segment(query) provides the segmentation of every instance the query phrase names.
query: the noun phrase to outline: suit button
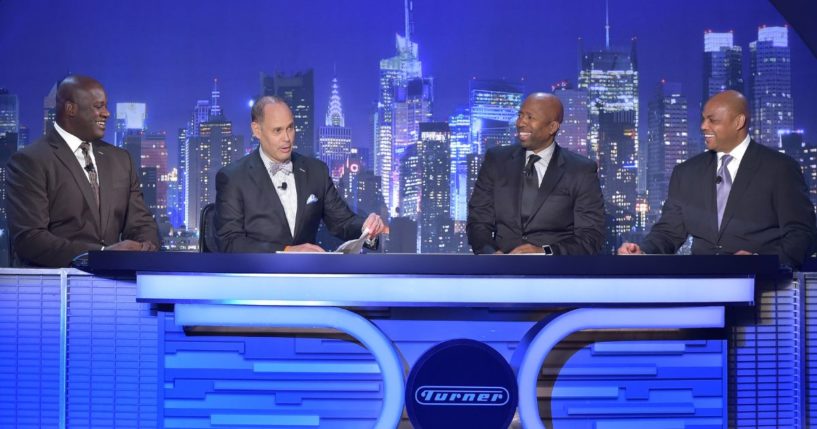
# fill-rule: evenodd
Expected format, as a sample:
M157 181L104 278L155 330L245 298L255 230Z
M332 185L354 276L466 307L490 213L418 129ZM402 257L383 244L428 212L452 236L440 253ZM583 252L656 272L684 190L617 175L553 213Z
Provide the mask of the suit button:
M523 235L522 238L523 240L527 240L527 235Z

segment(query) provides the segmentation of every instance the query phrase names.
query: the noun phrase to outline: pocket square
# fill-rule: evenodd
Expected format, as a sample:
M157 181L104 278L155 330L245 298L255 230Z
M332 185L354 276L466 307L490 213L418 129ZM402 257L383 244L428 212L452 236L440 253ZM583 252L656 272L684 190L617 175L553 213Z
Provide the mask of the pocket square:
M314 203L318 201L318 199L314 194L310 194L306 202L307 205Z

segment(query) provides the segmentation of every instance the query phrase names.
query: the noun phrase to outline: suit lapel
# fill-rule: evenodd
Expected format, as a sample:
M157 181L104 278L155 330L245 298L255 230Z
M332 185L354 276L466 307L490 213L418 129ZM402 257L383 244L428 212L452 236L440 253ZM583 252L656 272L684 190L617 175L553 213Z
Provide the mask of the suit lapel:
M717 168L717 153L710 151L708 161L702 174L703 179L705 184L702 188L704 193L704 200L706 205L704 213L713 213L708 218L709 227L714 237L718 237L718 221L717 216L718 212L717 207L717 184L715 180Z
M251 179L260 190L262 195L268 195L271 200L273 208L284 222L287 223L286 232L291 235L284 208L273 183L258 151L262 150L259 147L249 163L249 175Z
M91 188L89 180L80 166L76 157L67 144L57 132L56 130L50 130L49 142L54 150L55 155L59 160L69 171L89 208L99 235L99 229L100 225L99 210L96 210L97 204Z
M740 163L738 173L734 181L728 197L726 206L719 233L719 237L722 235L729 222L736 212L736 207L742 196L747 190L752 180L755 176L760 166L760 161L757 151L757 143L751 141Z
M111 212L113 208L110 203L112 201L113 167L107 157L106 150L102 150L102 144L97 142L92 145L95 159L96 167L99 175L100 209L101 231L106 231Z
M512 172L506 176L509 189L516 189L515 198L515 204L510 208L513 210L512 219L517 219L517 227L521 232L522 228L521 215L522 181L526 160L525 159L525 149L520 146L508 159L507 163L504 167L504 171Z
M561 179L565 171L564 164L565 163L564 159L560 154L560 148L554 141L554 151L551 159L549 163L544 177L539 187L533 211L525 227L534 219L536 214L546 200L553 191L555 187Z
M311 194L308 187L309 177L303 158L298 153L293 153L292 157L293 169L293 173L295 178L296 188L297 206L295 232L295 237L299 236L305 220L306 202Z

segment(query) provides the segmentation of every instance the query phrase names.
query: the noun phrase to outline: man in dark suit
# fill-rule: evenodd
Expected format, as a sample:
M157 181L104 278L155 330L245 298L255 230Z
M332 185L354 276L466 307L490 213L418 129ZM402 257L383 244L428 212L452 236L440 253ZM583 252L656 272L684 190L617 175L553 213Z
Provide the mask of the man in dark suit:
M469 242L475 254L498 253L541 253L547 255L583 255L596 254L600 251L604 238L604 205L595 162L560 147L554 140L563 118L563 107L558 98L552 94L534 93L526 98L520 110L516 125L520 145L488 149L469 203L467 229Z
M56 97L56 121L43 138L14 154L7 164L8 219L15 252L22 265L49 267L68 267L74 257L84 252L96 250L139 250L150 251L158 249L159 239L156 223L144 203L136 171L128 152L101 141L109 114L105 91L100 83L90 77L69 76L59 84Z
M738 91L726 91L711 97L704 107L701 127L708 151L692 158L674 168L661 217L641 244L625 243L618 250L618 254L674 254L691 234L693 238L692 253L702 255L735 254L770 254L779 256L781 264L797 269L806 256L813 251L817 232L814 212L799 164L789 157L752 141L748 135L749 118L747 101Z
M252 108L252 133L261 141L258 150L220 170L216 178L216 233L219 250L223 252L323 252L322 248L314 244L319 224L322 219L332 234L346 240L359 238L364 230L368 230L369 240L386 231L386 225L378 215L370 214L366 220L354 214L340 197L329 175L327 166L319 160L292 152L295 136L294 120L290 109L282 99L272 96L264 96L257 100Z

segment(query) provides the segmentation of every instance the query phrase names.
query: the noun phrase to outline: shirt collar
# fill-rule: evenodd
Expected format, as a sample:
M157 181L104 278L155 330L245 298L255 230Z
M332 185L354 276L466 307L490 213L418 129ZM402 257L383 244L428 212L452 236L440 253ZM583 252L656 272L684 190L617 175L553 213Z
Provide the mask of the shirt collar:
M731 151L727 154L732 155L734 163L739 164L747 149L751 139L747 134L745 139ZM722 152L718 152L717 154L719 162L726 153Z
M550 159L551 159L555 149L556 143L555 141L546 148L542 150L537 153L530 150L525 150L525 159L527 160L530 155L534 154L539 155L541 159L536 162L545 162L545 164L549 163Z
M76 152L79 148L83 141L79 138L61 128L55 121L54 124L54 128L67 144L72 152Z
M259 146L258 150L263 163L266 169L269 171L271 165L275 163L276 164L280 164L279 162L274 160L268 156L266 154L263 149ZM292 159L287 160L291 162Z

